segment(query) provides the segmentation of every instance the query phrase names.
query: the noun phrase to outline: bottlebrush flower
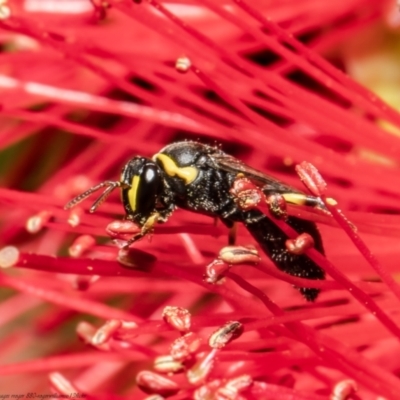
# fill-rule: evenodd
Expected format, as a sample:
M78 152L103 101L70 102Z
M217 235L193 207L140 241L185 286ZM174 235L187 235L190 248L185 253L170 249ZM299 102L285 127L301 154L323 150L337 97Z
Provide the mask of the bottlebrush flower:
M173 2L164 0L19 0L0 2L1 62L0 188L2 248L0 252L2 299L0 310L1 336L0 394L33 395L57 394L113 399L294 399L299 400L396 399L400 390L398 350L400 334L398 272L400 224L399 145L400 114L396 110L397 80L391 80L390 57L383 57L380 44L387 43L384 54L395 56L389 44L399 42L395 2L290 0L234 0L224 3L207 0ZM122 166L134 155L150 156L168 143L188 139L217 145L240 160L287 183L320 196L332 215L302 215L319 223L327 258L311 248L310 237L299 240L284 220L275 220L291 239L287 245L307 254L327 272L328 280L312 282L322 292L315 303L307 303L292 286L303 287L308 281L281 273L262 252L258 265L230 265L218 254L227 243L227 230L207 217L178 209L166 224L157 226L151 241L143 239L128 251L119 249L111 239L124 240L137 228L123 219L123 208L116 192L93 214L88 214L89 202L66 212L63 207L72 198L100 181L118 179ZM242 226L237 241L253 260L258 260L257 245ZM378 85L367 61L373 59L373 72L381 66L386 85Z

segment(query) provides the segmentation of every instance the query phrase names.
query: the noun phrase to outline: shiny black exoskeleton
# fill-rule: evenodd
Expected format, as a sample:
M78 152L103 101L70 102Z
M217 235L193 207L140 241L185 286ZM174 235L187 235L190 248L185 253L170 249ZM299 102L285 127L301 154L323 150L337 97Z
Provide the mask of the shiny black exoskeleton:
M319 204L319 200L304 194L252 168L214 147L195 142L187 141L168 145L151 158L137 157L130 160L123 169L120 181L109 181L99 184L71 201L66 207L72 207L97 190L103 187L107 188L91 208L91 213L101 204L113 189L119 186L122 192L122 200L127 217L142 227L142 231L129 240L128 245L148 234L157 222L165 222L177 207L219 218L226 226L232 227L236 221L243 223L265 252L279 269L294 276L310 279L324 279L324 271L307 256L290 253L286 248L285 243L288 237L270 218L257 209L244 210L238 204L237 200L230 190L238 175L248 178L267 195L280 194L295 199L293 203L314 206ZM285 221L299 233L308 233L314 240L315 248L323 254L322 240L316 226L313 222L290 216ZM314 300L320 291L314 288L299 288L307 300Z

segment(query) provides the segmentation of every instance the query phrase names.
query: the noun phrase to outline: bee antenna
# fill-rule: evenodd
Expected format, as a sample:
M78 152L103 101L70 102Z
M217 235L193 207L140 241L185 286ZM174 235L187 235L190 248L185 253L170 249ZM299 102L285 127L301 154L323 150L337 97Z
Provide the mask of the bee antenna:
M121 182L117 181L105 181L101 183L88 189L88 190L72 199L72 200L65 205L64 209L69 209L74 207L88 197L93 193L104 187L107 187L104 191L100 196L94 203L90 209L91 214L102 204L115 188L121 186Z

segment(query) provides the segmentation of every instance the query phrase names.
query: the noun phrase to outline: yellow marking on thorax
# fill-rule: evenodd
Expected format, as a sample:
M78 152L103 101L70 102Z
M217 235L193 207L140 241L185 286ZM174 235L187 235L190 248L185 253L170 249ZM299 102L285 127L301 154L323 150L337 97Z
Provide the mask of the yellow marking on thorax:
M191 166L183 167L179 167L170 157L164 154L158 153L153 158L154 161L159 160L163 164L164 170L169 176L176 176L184 180L185 184L189 184L193 182L197 178L198 174L198 168Z
M289 203L299 205L305 205L307 202L307 197L305 194L297 193L285 193L281 196Z
M128 195L129 203L133 212L136 210L137 192L140 179L141 178L137 175L134 175L132 180L131 187L128 192Z

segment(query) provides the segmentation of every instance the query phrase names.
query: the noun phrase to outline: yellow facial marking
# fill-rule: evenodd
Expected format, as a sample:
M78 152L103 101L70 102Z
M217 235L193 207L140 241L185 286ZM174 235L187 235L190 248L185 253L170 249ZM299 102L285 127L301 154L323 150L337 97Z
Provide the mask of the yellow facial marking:
M289 203L299 205L305 205L307 202L307 196L303 194L299 193L285 193L281 196Z
M141 178L137 175L134 175L132 180L131 187L128 192L128 197L130 206L133 212L134 211L136 210L136 206L137 192L140 179Z
M184 180L186 184L190 184L197 178L198 174L198 169L192 166L184 167L180 167L168 156L164 154L157 154L153 157L153 161L158 160L163 164L164 170L169 176L176 176Z

